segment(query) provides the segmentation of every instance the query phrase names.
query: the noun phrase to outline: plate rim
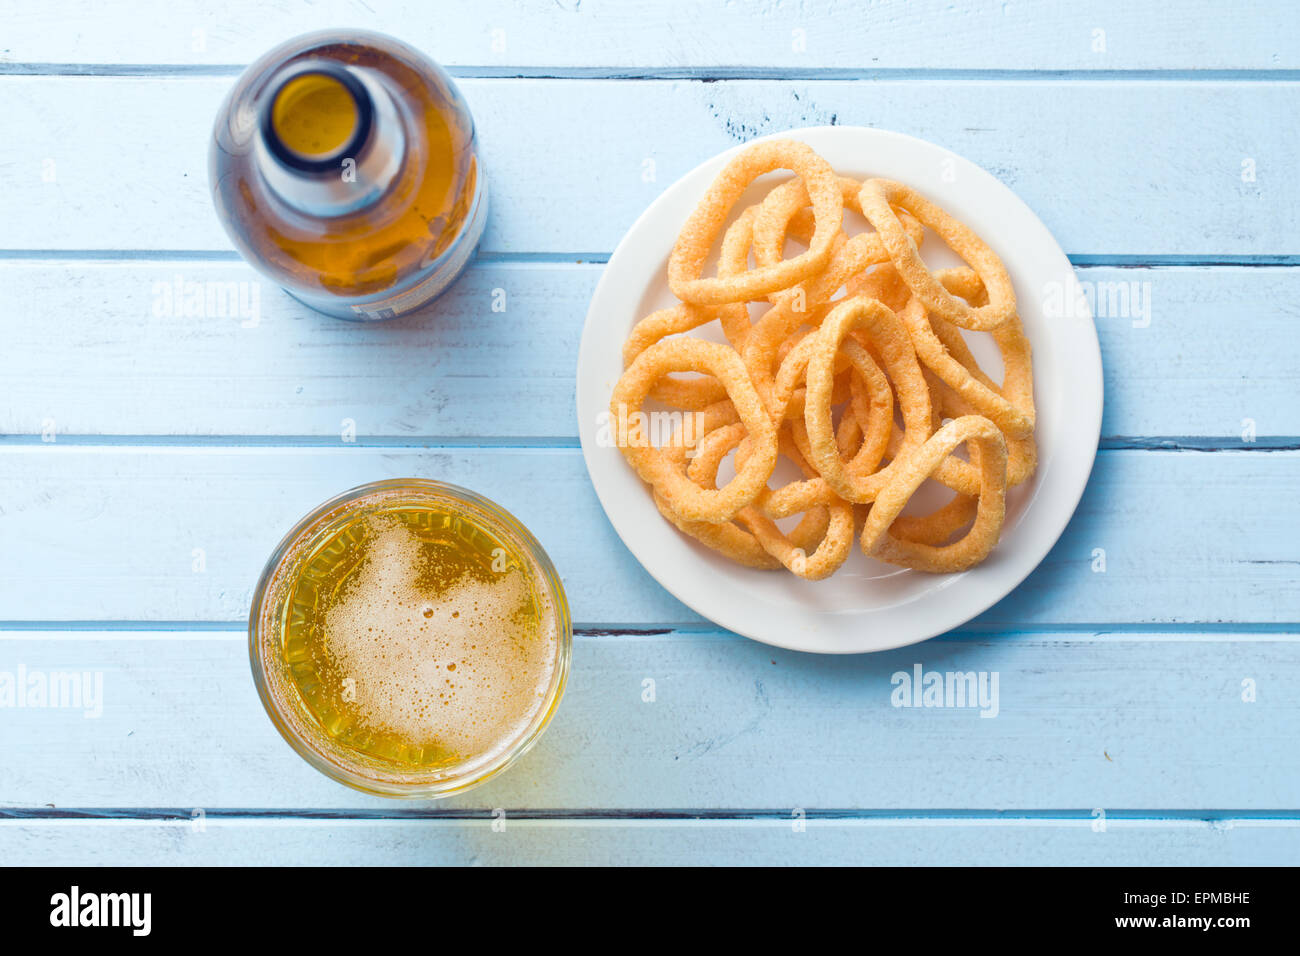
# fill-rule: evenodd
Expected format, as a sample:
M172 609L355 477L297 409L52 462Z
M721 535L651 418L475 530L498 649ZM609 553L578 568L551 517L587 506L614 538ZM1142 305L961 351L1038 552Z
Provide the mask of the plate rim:
M1095 318L1089 302L1085 315L1072 316L1086 332L1087 357L1095 370L1096 402L1085 409L1075 409L1077 417L1091 412L1075 431L1085 430L1091 438L1076 471L1055 480L1069 482L1057 492L1070 505L1048 513L1048 531L1042 536L1041 553L1004 577L1002 585L988 589L991 596L969 600L952 619L934 613L912 633L871 642L871 646L810 646L764 634L736 619L730 608L703 610L693 596L684 596L626 535L607 496L612 489L602 487L592 460L598 450L583 421L584 395L599 384L586 382L601 376L591 371L592 330L598 321L597 307L617 274L620 255L627 255L633 240L657 215L660 208L671 204L687 182L711 167L720 169L734 156L758 142L779 139L797 139L864 135L903 142L910 148L938 151L972 170L1022 209L1051 241L1050 255L1060 261L1062 273L1075 278L1074 266L1051 231L1032 208L1006 184L977 163L934 142L900 132L857 125L824 125L783 130L739 143L709 157L687 170L648 204L623 235L605 265L591 298L581 334L575 378L575 406L581 450L591 485L612 528L639 565L674 598L717 627L773 647L800 652L832 655L876 653L914 645L959 628L1014 592L1040 566L1058 542L1077 511L1096 463L1105 403L1104 369ZM855 618L868 619L883 609L856 611ZM952 575L954 581L979 568Z

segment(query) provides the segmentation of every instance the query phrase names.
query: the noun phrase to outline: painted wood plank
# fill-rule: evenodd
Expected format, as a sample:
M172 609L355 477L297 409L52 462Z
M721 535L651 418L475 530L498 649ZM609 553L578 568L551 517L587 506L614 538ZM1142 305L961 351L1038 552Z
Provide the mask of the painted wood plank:
M87 866L96 865L515 865L824 865L955 866L985 865L1226 866L1293 866L1300 858L1300 827L1292 821L1177 822L1111 821L1104 832L1094 832L1089 821L808 821L801 833L788 822L703 822L505 821L505 829L493 830L491 820L469 822L224 820L210 818L201 822L71 821L46 822L0 821L0 859L19 865Z
M252 588L271 549L299 517L341 490L372 480L413 475L443 479L477 490L511 510L538 536L564 578L575 622L586 625L696 623L700 620L654 583L621 544L601 511L578 449L294 447L82 447L53 444L0 449L0 539L16 544L0 550L0 620L239 621L245 619ZM1076 623L1300 622L1300 501L1294 493L1298 452L1165 453L1113 451L1101 453L1079 511L1056 548L1019 589L976 621L977 627L1014 628Z
M573 379L581 325L602 266L479 262L432 310L410 319L374 324L340 321L313 313L239 262L63 262L0 261L0 287L13 291L13 307L0 314L0 333L23 361L6 370L6 404L0 412L0 432L37 435L51 426L65 434L219 435L339 437L346 419L361 440L381 436L489 437L531 439L558 436L577 442ZM224 315L188 314L180 288L220 308ZM217 300L233 284L230 299Z
M1152 808L1271 810L1300 808L1300 760L1292 743L1300 715L1300 634L1283 638L1246 634L1127 635L1124 639L1051 632L1025 637L942 640L883 654L834 659L776 651L731 635L711 633L577 638L570 684L556 718L536 748L507 773L470 793L436 804L448 808L555 810L699 808L790 810L1146 810ZM277 736L253 688L243 632L0 632L0 673L38 683L57 673L73 674L89 693L69 708L2 708L0 804L36 810L105 807L394 809L397 805L338 786L309 767ZM912 707L900 674L911 678L918 666L923 674L975 673L984 693L977 706Z
M1294 114L1299 86L1293 82L898 81L638 81L465 79L462 84L479 124L495 201L483 248L490 252L607 253L653 198L678 177L718 151L764 133L811 125L863 123L930 139L984 166L1018 192L1072 254L1221 256L1296 254L1294 222L1300 217L1300 181L1289 173L1300 146L1300 127L1278 119ZM206 149L212 121L230 76L98 77L0 76L0 139L6 182L0 208L8 227L4 243L8 249L223 250L231 248L212 211L207 188ZM1246 162L1253 162L1253 181L1242 182Z
M6 370L0 433L23 435L288 436L338 437L346 420L354 424L359 440L508 438L577 440L572 378L582 323L602 265L480 261L431 311L401 322L365 326L320 317L265 282L241 261L81 261L0 261L0 282L8 306L0 315L0 333L15 361ZM1244 447L1243 430L1253 421L1256 439L1300 435L1300 403L1293 401L1300 370L1300 339L1293 335L1300 295L1300 270L1289 268L1084 268L1076 270L1082 283L1096 290L1106 383L1105 441L1138 436L1203 436ZM186 295L197 295L204 304L186 309Z
M88 0L65 0L56 4L32 4L8 11L3 62L202 65L246 63L281 39L308 30L345 25L394 33L449 65L706 69L717 66L799 70L817 68L1170 69L1274 69L1300 66L1300 34L1293 19L1265 5L1247 12L1206 0L1181 5L1176 18L1158 3L1108 4L1097 0L1010 4L980 0L889 0L867 4L825 0L796 4L693 4L688 12L666 0L537 4L513 0L457 0L431 5L410 0L336 0L268 4L239 0L215 9L198 2L136 2L136 16Z

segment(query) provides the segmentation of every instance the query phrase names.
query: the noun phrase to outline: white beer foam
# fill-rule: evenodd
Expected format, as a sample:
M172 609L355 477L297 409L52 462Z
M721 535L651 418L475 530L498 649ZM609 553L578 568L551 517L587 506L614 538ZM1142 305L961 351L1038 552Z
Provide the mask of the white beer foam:
M367 558L325 618L325 644L341 679L353 678L354 706L364 725L389 731L416 745L438 744L469 760L504 749L525 732L546 699L554 668L556 634L550 610L542 606L529 613L528 602L535 599L527 572L514 567L481 581L467 575L437 595L418 585L421 570L428 567L418 536L399 523L375 521Z

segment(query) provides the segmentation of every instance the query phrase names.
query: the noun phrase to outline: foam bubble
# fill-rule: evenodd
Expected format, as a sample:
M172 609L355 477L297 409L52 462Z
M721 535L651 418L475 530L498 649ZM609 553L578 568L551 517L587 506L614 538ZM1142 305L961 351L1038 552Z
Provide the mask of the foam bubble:
M468 758L503 750L526 730L545 700L554 667L556 636L549 608L529 607L536 600L527 571L514 568L479 579L467 573L436 594L420 581L421 570L428 567L420 538L398 522L376 522L372 528L368 556L324 617L325 645L341 680L353 679L355 697L350 702L363 725L393 733L416 745L435 744Z

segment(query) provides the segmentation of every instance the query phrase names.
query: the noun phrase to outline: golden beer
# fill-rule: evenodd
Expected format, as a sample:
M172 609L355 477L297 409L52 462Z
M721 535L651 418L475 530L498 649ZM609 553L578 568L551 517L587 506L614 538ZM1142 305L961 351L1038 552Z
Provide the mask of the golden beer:
M552 715L564 687L571 639L567 608L557 574L537 542L513 517L485 499L452 485L411 479L366 485L326 503L298 524L273 555L255 595L250 622L250 648L255 678L269 714L287 740L318 769L359 789L399 796L436 796L467 789L499 771L531 745Z

